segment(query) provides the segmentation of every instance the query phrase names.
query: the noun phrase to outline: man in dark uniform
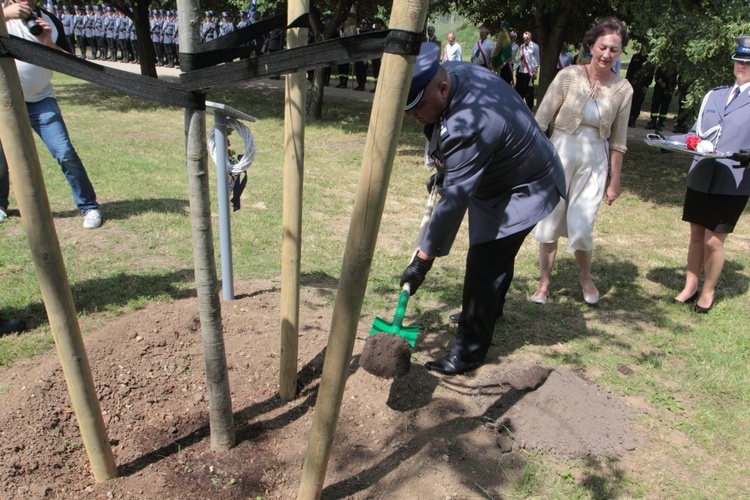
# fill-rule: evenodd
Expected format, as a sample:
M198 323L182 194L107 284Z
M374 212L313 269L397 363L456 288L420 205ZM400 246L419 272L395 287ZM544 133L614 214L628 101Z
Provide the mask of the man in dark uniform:
M654 129L660 132L663 128L667 117L668 109L672 99L676 80L676 75L661 68L657 68L654 77L654 88L651 107L651 119L645 127L647 129Z
M120 61L127 62L131 59L128 39L129 35L128 30L129 28L130 18L126 17L123 12L118 10L116 14L117 17L115 26L116 32L116 43L121 55Z
M405 113L423 126L428 142L428 154L436 163L440 196L418 252L401 277L401 284L409 283L412 295L422 283L435 258L448 254L467 210L469 214L469 248L466 263L461 314L456 337L449 355L426 364L427 369L450 375L460 374L478 367L484 362L493 334L496 318L502 314L506 295L513 277L515 257L525 238L536 224L554 209L565 192L565 181L562 165L554 147L540 129L529 109L509 85L487 69L465 62L438 63L439 49L434 43L423 43L415 67Z
M641 110L647 90L650 85L653 78L653 66L647 62L648 60L647 46L643 42L639 52L633 55L627 69L626 78L630 83L633 88L633 97L628 126L634 127Z

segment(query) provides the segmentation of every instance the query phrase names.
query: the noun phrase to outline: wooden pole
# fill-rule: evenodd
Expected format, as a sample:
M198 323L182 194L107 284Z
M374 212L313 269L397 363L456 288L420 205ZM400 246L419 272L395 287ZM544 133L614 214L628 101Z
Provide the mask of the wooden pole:
M283 199L283 230L281 260L281 298L280 302L281 322L280 363L280 383L279 392L282 402L291 401L296 395L299 318L299 302L303 183L304 165L304 139L306 96L306 72L298 72L285 77L285 153ZM289 49L307 44L307 28L294 28L287 31L287 45ZM308 0L298 0L288 4L288 19L290 23L302 15L308 14L309 8Z
M315 499L320 497L350 364L361 308L378 233L394 158L404 114L404 108L416 56L406 56L384 53L373 106L364 155L346 246L320 385L298 495L299 500ZM395 0L389 28L417 32L423 29L429 0Z
M186 158L196 283L209 405L211 448L215 451L225 451L233 447L236 442L228 374L222 328L221 308L213 242L209 187L208 152L206 134L206 110L185 109ZM195 53L199 40L200 12L197 0L178 0L180 41L181 50L186 53Z
M117 477L117 469L107 435L82 337L61 251L52 216L34 139L15 63L12 58L4 57L0 59L0 138L8 165L18 206L23 216L21 220L28 239L51 329L82 438L96 481L101 482ZM8 36L4 17L0 9L0 35Z

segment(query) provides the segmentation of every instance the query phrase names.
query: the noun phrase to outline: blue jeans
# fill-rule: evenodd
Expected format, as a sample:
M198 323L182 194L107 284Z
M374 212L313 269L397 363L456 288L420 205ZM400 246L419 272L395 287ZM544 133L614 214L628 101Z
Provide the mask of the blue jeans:
M35 103L26 102L27 111L30 119L32 129L39 135L52 155L58 162L70 186L77 208L84 214L91 210L98 208L95 192L84 167L70 140L62 115L56 100L50 97ZM6 159L0 143L0 209L7 210L8 206L9 187L8 168Z

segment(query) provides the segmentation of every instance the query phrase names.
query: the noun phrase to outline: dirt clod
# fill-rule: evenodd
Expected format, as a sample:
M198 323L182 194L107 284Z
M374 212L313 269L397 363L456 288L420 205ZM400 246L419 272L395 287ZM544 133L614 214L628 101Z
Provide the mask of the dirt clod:
M360 358L360 365L364 370L373 375L383 378L392 378L404 376L409 372L411 365L410 361L411 353L411 349L409 343L400 336L381 332L371 336L367 339Z

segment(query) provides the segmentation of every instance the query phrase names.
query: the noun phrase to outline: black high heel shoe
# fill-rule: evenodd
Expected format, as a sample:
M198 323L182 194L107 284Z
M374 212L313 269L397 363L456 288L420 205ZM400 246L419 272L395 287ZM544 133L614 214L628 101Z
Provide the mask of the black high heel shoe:
M673 298L672 297L671 302L675 304L684 304L694 302L699 296L699 291L696 291L695 293L688 298L683 301L677 300L679 299Z
M707 307L702 307L700 306L696 303L694 307L694 312L698 314L708 314L708 313L711 309L713 305L713 303L711 304Z

